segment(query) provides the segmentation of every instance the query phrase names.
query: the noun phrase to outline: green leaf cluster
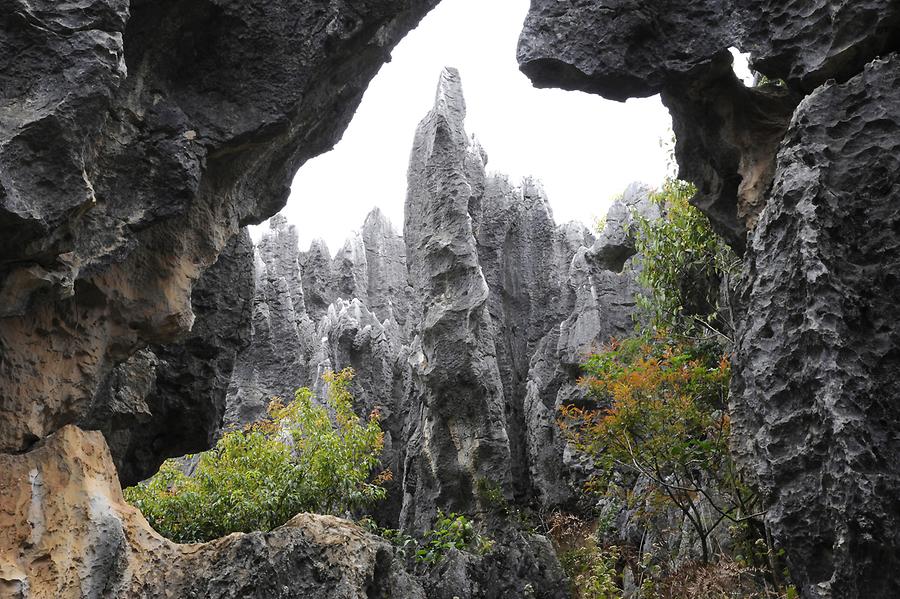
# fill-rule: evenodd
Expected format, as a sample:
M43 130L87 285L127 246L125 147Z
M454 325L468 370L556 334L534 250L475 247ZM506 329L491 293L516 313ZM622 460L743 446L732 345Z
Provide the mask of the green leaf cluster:
M269 418L245 429L226 432L213 449L200 455L195 472L188 477L172 459L163 464L159 472L149 480L125 490L126 499L140 510L158 532L177 542L196 542L209 540L234 532L268 531L283 524L300 511L343 515L352 510L370 505L384 497L386 491L377 483L389 477L383 473L377 480L370 480L383 447L383 434L376 413L363 422L354 412L349 387L353 373L347 370L325 375L328 386L327 407L315 403L308 388L299 389L293 402L285 406L277 400L269 406Z
M721 332L727 337L730 331L730 308L728 296L728 282L739 268L739 261L735 254L714 231L707 217L688 202L697 191L693 185L670 177L651 198L660 206L663 216L659 219L649 219L635 212L634 221L636 246L640 268L638 280L648 290L648 294L639 297L639 305L647 315L653 328L670 330L685 334L693 334L696 330Z
M437 520L432 530L427 532L423 545L416 553L416 561L430 565L436 563L451 549L476 553L482 555L488 552L494 546L492 541L478 534L472 521L465 516L455 513L445 514L439 510Z
M414 538L399 530L378 527L371 519L365 519L359 523L371 532L383 537L397 547L401 557L410 558L417 565L431 566L438 563L451 549L482 555L487 554L494 546L494 541L478 533L474 523L465 515L454 513L447 514L439 510L436 521L433 528L425 532L421 540Z

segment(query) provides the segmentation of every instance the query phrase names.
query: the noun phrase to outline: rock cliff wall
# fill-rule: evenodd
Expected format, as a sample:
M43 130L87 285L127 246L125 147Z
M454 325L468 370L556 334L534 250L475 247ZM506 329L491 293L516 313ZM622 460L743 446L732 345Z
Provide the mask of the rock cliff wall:
M804 598L894 597L900 594L897 480L898 388L892 375L900 366L900 347L896 319L900 181L896 161L900 115L897 78L900 43L900 4L890 0L850 2L733 0L601 1L533 1L519 44L520 67L537 85L579 89L617 100L660 93L673 116L680 173L700 188L694 200L738 251L746 251L743 282L744 312L737 334L732 395L735 452L765 494L768 520L787 556L791 574ZM729 46L750 53L750 64L769 81L751 89L743 86L730 70Z
M144 346L172 342L189 332L195 318L191 305L191 287L243 225L270 217L285 203L293 174L306 160L331 148L344 130L366 86L400 39L437 1L403 0L349 2L224 1L80 0L76 2L5 0L0 5L0 52L7 64L0 74L0 360L0 451L20 451L62 426L95 415L113 370Z

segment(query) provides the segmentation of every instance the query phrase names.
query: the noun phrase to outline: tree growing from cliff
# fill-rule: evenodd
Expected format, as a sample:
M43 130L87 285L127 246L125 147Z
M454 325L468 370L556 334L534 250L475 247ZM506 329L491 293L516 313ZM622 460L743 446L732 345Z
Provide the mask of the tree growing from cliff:
M584 361L582 382L593 402L562 407L559 423L575 446L594 460L598 474L588 485L589 493L602 496L608 504L627 506L635 522L656 532L656 539L680 534L680 530L669 531L667 515L674 507L694 531L704 564L715 561L717 551L710 539L713 531L726 523L730 532L731 556L741 567L766 569L778 587L777 561L759 511L759 496L746 484L729 451L730 422L727 409L730 374L729 354L734 330L731 303L732 280L739 267L739 259L713 230L709 220L688 201L696 191L691 184L670 177L652 199L660 205L662 218L650 220L634 213L634 234L638 251L639 281L646 291L638 302L644 313L634 337L611 343Z
M299 389L293 402L286 405L276 399L269 407L269 417L242 430L226 432L213 450L200 455L194 475L187 476L175 461L167 461L153 478L125 491L126 499L141 510L152 526L163 535L178 542L206 541L234 532L267 531L281 525L301 511L342 515L352 510L369 505L384 497L386 491L379 485L390 473L383 473L371 480L383 446L383 436L377 413L363 421L354 413L349 385L353 377L352 369L324 375L328 386L327 408L314 402L310 389Z

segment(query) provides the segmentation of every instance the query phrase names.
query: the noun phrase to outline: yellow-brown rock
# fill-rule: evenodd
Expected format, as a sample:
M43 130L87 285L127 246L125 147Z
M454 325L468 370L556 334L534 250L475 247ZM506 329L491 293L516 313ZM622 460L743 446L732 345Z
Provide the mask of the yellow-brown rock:
M209 543L179 546L154 532L139 511L125 502L103 434L66 426L24 455L0 454L0 597L13 599L150 598L318 598L349 599L377 597L425 597L420 587L395 565L390 545L344 520L302 513L272 533L233 534Z

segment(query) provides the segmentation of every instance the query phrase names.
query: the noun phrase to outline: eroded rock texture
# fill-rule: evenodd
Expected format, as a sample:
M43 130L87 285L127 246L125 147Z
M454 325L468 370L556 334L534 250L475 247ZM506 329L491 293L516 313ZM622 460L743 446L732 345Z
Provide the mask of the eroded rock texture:
M81 0L69 3L4 0L0 5L0 53L6 58L0 76L0 378L0 451L19 451L65 424L83 419L115 366L146 344L165 344L188 332L194 320L190 299L193 284L242 225L269 217L285 203L291 177L306 160L330 148L343 132L366 86L399 40L437 0L403 0L348 2L227 1Z
M277 218L258 249L253 345L241 354L229 394L229 421L239 424L258 418L270 396L291 394L296 387L307 386L324 395L321 374L327 369L354 368L358 413L380 412L387 435L383 462L395 474L388 500L375 515L385 524L420 531L429 528L437 509L473 512L480 509L477 487L482 478L519 501L555 508L571 502L582 475L554 420L561 404L585 399L576 382L584 355L614 337L632 331L635 299L634 242L627 230L634 210L652 218L659 215L646 187L634 184L611 209L608 224L598 239L580 224L556 225L545 193L535 180L513 185L503 176L485 173L486 154L464 131L465 105L458 73L448 68L441 76L434 108L420 125L412 151L404 237L399 236L379 211L373 211L360 229L332 259L323 243L315 241L307 252L298 252L294 227Z
M89 412L79 424L85 428L102 430L107 439L123 485L128 486L152 475L164 459L206 450L215 442L221 428L226 405L226 396L237 355L250 345L252 300L254 295L253 247L248 234L245 230L230 241L214 265L204 272L192 290L192 308L196 317L192 330L185 339L176 343L143 349L115 368L96 394Z
M801 596L819 598L892 597L898 594L897 473L898 389L891 375L900 365L895 313L897 305L897 165L898 123L896 50L900 49L900 5L889 0L855 2L732 0L675 0L664 2L560 2L533 0L519 47L520 68L538 85L584 90L616 99L660 93L672 113L681 175L696 183L700 191L694 200L738 251L746 249L744 307L735 353L732 401L735 451L749 472L757 476L769 509L767 519L788 559ZM726 49L733 46L749 52L751 65L777 84L745 89L729 71Z
M682 177L695 183L699 191L693 202L707 213L719 232L741 253L745 247L747 230L753 227L773 181L775 154L800 97L831 78L847 80L872 58L900 47L900 8L890 0L844 3L810 0L785 3L760 0L671 0L653 3L633 0L556 2L541 0L533 1L520 42L518 56L521 68L537 86L583 90L617 100L661 94L671 113L677 140L676 150ZM751 65L772 80L785 80L786 87L771 85L748 89L732 74L729 46L751 53Z
M470 208L484 192L484 156L477 145L472 145L464 130L465 104L458 72L447 68L441 75L434 108L417 128L410 166L404 235L413 296L420 300L413 313L418 319L412 357L415 425L409 444L404 480L404 512L401 517L411 527L422 527L431 517L436 506L444 505L453 510L472 510L477 480L491 480L508 493L511 484L509 440L504 420L503 392L494 339L494 324L488 309L489 289L479 262Z
M791 547L791 570L812 597L888 597L900 594L900 466L896 457L900 454L900 379L900 325L896 313L900 295L900 56L874 62L848 83L824 85L801 103L780 151L774 191L754 237L747 264L747 310L736 355L733 409L743 461L757 467L761 484L772 498L770 520L778 537Z

